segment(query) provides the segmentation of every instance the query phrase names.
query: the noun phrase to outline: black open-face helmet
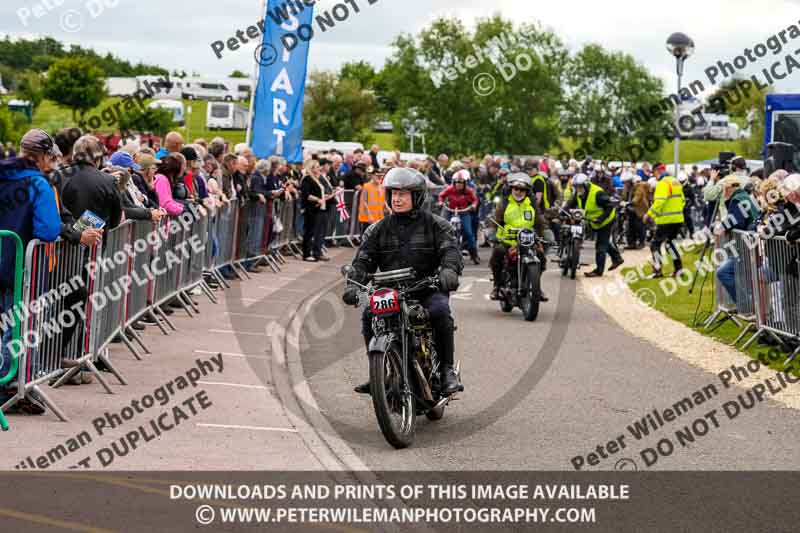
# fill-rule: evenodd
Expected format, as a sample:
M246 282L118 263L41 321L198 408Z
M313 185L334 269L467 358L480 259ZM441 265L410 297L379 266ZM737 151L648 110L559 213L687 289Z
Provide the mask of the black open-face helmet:
M388 208L391 209L392 201L392 193L396 190L403 190L411 192L412 196L413 210L421 209L424 203L427 194L426 179L421 173L411 168L398 167L390 170L386 175L383 182L383 186L385 190L385 201Z

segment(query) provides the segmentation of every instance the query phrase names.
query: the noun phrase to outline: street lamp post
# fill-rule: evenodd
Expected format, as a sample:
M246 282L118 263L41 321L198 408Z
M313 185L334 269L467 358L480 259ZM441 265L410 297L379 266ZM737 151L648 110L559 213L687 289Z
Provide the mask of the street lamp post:
M674 177L678 178L679 168L680 134L680 103L681 81L683 73L685 60L693 54L695 46L693 40L685 34L680 32L676 32L669 36L666 44L668 52L676 58L677 68L677 85L678 105L676 105L675 141L674 152Z

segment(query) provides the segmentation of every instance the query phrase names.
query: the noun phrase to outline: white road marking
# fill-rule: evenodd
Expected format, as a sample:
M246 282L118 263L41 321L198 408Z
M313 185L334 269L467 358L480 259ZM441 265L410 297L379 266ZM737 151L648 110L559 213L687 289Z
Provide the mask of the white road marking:
M211 424L199 423L195 425L198 427L220 428L227 429L240 429L260 431L285 432L292 433L297 433L297 430L292 428L281 428L269 427L251 426L237 425L215 424Z
M227 314L233 316L239 316L256 318L269 319L276 319L281 317L277 315L264 315L248 313L225 312Z
M251 332L244 332L240 331L228 330L210 329L209 332L214 333L221 333L241 335L260 336L265 336L263 337L269 336L265 333Z
M262 385L251 385L231 383L221 382L217 382L197 381L198 384L206 385L225 386L240 388L267 390L268 388Z
M277 287L272 287L260 286L259 288L264 290L268 290L274 292L283 292L304 293L308 293L309 291L308 290L296 289L290 289L281 287L275 288Z
M250 358L257 359L271 359L271 357L264 355L258 355L237 353L223 352L219 352L200 350L194 350L194 354L195 353L210 355L216 355L221 354L226 357Z

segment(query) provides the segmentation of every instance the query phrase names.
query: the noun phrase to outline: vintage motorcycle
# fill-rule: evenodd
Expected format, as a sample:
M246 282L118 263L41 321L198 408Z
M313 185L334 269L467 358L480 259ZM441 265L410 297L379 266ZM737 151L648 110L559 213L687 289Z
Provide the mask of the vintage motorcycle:
M386 440L397 449L406 448L414 442L417 415L424 415L432 421L441 419L453 395L446 395L441 392L440 364L434 340L434 333L426 310L413 295L420 290L439 288L438 275L418 280L413 268L377 273L368 277L367 286L350 279L353 267L345 266L341 270L348 282L360 289L359 303L368 303L372 318L373 337L368 350L371 395L378 424ZM454 367L460 381L460 361Z
M498 300L502 311L507 313L512 311L515 306L521 308L525 321L535 321L538 315L540 304L540 278L542 264L535 250L539 247L548 244L538 238L534 230L514 228L506 228L506 234L509 240L515 239L518 245L509 247L505 255ZM495 225L500 226L497 222L490 218Z
M573 209L569 211L562 208L558 211L561 216L561 232L559 242L559 264L562 271L562 277L569 275L571 279L575 279L578 270L580 266L580 253L584 237L584 222L585 212L580 209Z

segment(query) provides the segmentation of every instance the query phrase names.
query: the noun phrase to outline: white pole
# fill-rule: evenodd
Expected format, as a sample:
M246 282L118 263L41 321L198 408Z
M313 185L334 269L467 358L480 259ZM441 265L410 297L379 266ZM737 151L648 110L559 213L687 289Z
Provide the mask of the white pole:
M260 65L258 61L255 61L254 76L255 84L251 86L250 107L249 105L248 121L246 137L246 144L250 146L253 119L255 94L259 84L259 69ZM267 0L262 0L261 15L263 20L265 20L267 15L266 11L267 7Z

